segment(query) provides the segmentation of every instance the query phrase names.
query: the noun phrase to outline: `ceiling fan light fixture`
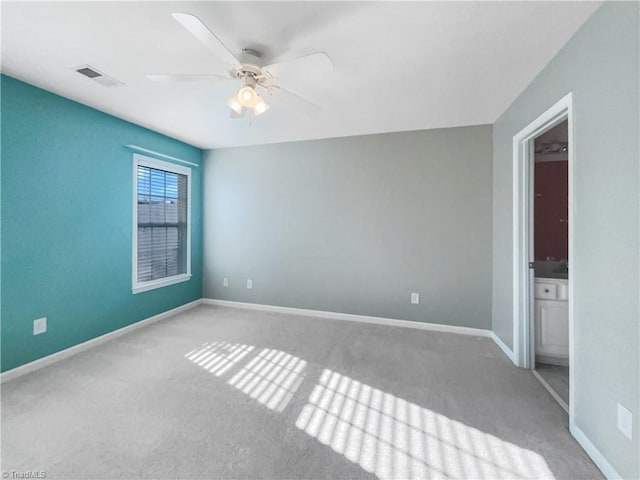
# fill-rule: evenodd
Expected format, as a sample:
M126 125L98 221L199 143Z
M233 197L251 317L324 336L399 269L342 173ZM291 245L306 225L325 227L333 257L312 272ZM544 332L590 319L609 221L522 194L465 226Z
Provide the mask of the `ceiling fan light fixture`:
M258 101L253 108L254 115L257 116L262 114L269 110L270 106L261 98L259 98Z
M244 107L254 107L258 101L259 98L258 95L253 88L249 85L245 85L238 91L237 95L237 99L240 104Z
M228 100L227 105L234 111L238 114L242 113L243 106L241 104L238 100L238 96L234 95Z

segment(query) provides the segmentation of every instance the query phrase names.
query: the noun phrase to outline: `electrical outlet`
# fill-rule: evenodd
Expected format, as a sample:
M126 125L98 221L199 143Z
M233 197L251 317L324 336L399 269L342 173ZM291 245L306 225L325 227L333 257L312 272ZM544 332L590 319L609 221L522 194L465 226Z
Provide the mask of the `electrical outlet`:
M47 330L47 320L46 316L41 318L33 320L33 335L38 335L46 332Z
M252 289L252 279L248 279L247 282L247 289Z
M228 278L224 277L226 278L223 278L223 285L224 287L228 287L229 281L228 283Z
M411 293L411 304L419 304L419 293Z
M617 428L627 437L631 440L632 438L632 412L618 402L617 407Z

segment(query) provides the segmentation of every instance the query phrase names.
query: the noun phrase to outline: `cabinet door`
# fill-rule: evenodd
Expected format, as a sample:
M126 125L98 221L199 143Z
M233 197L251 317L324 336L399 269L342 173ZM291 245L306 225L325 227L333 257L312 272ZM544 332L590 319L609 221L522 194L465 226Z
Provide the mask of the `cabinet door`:
M555 356L568 357L568 302L536 300L536 353Z

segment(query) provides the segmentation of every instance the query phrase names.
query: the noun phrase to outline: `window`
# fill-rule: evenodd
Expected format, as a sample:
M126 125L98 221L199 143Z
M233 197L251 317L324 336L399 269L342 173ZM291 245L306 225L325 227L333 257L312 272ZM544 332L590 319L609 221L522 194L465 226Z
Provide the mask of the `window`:
M134 155L133 263L132 288L133 294L188 280L191 276L190 257L190 169L137 154Z

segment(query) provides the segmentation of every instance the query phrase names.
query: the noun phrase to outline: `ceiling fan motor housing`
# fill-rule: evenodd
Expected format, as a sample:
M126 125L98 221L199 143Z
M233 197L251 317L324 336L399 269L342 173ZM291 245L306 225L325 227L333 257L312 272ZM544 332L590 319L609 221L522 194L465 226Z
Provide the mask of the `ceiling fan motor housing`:
M254 87L257 81L262 74L262 67L264 63L261 59L259 53L254 50L246 48L242 50L238 56L238 60L240 61L239 65L235 65L230 72L233 77L243 80L246 84L252 79Z

